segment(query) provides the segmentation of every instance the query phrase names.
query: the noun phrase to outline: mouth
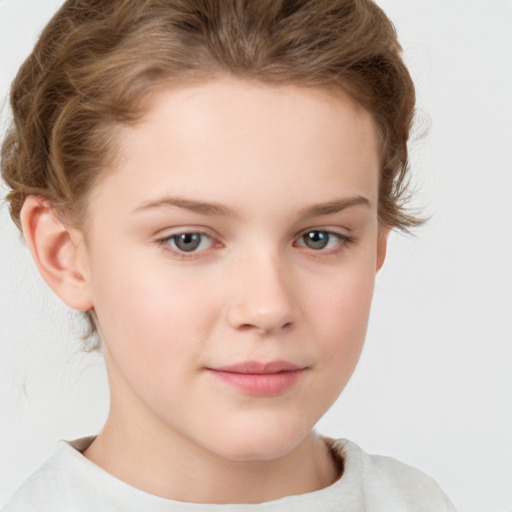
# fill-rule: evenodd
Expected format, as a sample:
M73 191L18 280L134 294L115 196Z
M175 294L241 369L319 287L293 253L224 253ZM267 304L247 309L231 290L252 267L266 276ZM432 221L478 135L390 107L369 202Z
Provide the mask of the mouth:
M233 365L210 368L206 369L212 376L224 383L246 394L256 396L275 396L283 393L295 385L305 373L308 368L285 361L275 361L264 363L253 361L249 361Z

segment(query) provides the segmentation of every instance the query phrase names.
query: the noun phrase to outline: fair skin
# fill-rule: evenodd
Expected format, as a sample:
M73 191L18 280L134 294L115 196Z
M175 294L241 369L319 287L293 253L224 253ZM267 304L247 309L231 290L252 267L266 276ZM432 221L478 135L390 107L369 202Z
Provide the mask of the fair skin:
M86 236L79 230L64 227L43 199L29 196L22 211L24 233L42 275L55 292L73 309L95 310L110 384L111 408L104 428L84 455L115 476L139 489L170 499L202 503L255 503L328 487L338 476L325 444L312 433L315 424L343 390L357 363L364 341L376 273L385 258L386 233L378 227L377 210L379 143L371 116L341 95L292 86L272 86L220 77L214 81L161 91L153 96L143 122L120 130L118 165L95 186L89 198Z

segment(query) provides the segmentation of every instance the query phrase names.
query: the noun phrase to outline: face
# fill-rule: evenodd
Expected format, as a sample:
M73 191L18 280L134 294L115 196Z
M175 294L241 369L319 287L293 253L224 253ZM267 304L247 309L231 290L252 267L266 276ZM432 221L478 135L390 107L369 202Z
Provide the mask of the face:
M376 273L384 256L385 238L379 235L377 216L379 150L375 127L369 114L346 99L332 96L323 91L289 86L270 86L226 79L166 91L152 97L148 114L138 126L122 129L117 167L94 188L89 200L89 227L84 254L88 286L103 344L112 393L112 414L124 415L123 422L142 432L156 432L221 456L239 460L276 458L297 447L347 384L362 350Z

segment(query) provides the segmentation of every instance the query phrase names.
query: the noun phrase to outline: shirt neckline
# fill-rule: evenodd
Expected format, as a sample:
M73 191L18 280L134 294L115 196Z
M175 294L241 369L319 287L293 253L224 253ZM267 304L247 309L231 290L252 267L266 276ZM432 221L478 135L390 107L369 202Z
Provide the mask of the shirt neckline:
M89 436L70 441L60 441L58 446L59 456L69 460L66 464L71 463L79 478L88 480L88 485L106 489L114 497L118 495L123 497L123 503L137 503L137 510L142 504L147 507L158 506L158 510L166 510L162 507L168 506L169 510L193 512L210 510L215 511L262 510L267 511L292 509L292 507L315 507L318 503L339 501L341 495L356 488L354 481L357 471L349 471L349 465L351 442L344 440L335 440L327 437L319 436L326 443L339 471L339 477L331 485L315 491L283 497L278 499L254 504L204 504L176 501L148 493L125 482L112 475L85 457L82 453L93 441L96 436ZM125 512L131 512L131 508L124 508Z

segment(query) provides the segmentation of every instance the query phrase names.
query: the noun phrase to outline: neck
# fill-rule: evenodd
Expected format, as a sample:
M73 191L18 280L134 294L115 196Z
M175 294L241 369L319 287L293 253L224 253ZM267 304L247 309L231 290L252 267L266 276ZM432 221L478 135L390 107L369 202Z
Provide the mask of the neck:
M146 425L139 425L124 420L112 410L102 432L83 454L90 460L117 478L143 491L168 499L186 502L218 504L235 503L259 503L293 495L315 491L328 486L337 478L337 471L328 449L323 441L311 433L289 452L278 458L270 460L232 460L211 452L190 440L167 428L150 428Z

